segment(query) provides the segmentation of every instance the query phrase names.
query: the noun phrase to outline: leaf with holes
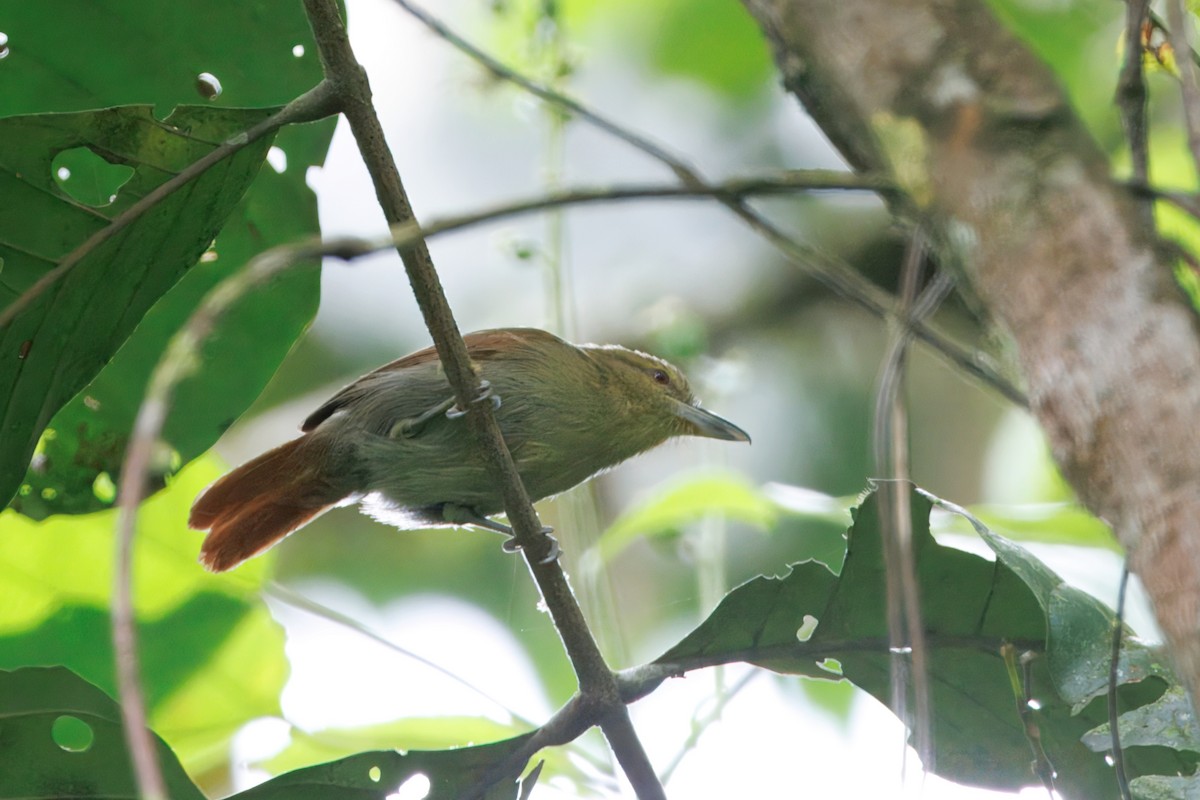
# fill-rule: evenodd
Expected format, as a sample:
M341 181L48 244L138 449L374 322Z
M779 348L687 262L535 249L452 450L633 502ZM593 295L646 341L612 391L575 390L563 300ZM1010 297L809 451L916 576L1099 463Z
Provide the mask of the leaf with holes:
M53 3L0 0L0 29L9 35L9 52L3 63L6 83L0 94L0 117L152 103L159 118L178 105L199 102L197 72L214 73L224 90L207 105L260 109L284 104L315 85L323 75L303 5L265 0L183 0L154 4L152 32L147 30L147 0L57 0ZM315 196L305 181L308 168L322 164L336 120L288 128L276 137L271 169L263 169L219 233L212 249L148 312L110 364L50 420L53 435L42 440L35 468L27 471L14 507L36 519L59 513L82 513L109 507L123 456L123 445L151 369L168 340L213 285L263 249L318 232ZM233 308L207 343L197 371L178 388L162 437L184 463L209 447L226 427L256 398L316 311L320 279L315 266L292 271L268 286L253 291ZM111 164L84 147L58 153L50 167L68 169L56 184L81 203L102 205L132 172L130 166ZM208 35L196 20L221 19L220 36ZM138 58L112 58L113 53L137 52Z
M1018 709L1026 700L1015 696L1001 648L1007 642L1029 655L1025 687L1038 706L1031 714L1047 757L1058 775L1056 786L1064 797L1099 797L1113 793L1113 775L1102 754L1089 751L1080 738L1107 718L1102 701L1093 700L1105 688L1112 613L1090 597L1069 587L1034 557L970 519L996 555L995 561L937 544L928 533L932 499L915 491L911 496L913 545L926 639L932 705L933 771L953 780L1009 791L1038 782L1031 770L1031 744ZM784 578L756 578L728 594L700 627L656 661L677 670L741 659L779 672L826 679L844 678L889 704L893 655L889 653L884 564L878 497L872 492L855 511L842 572L838 577L813 562L798 563ZM1145 706L1176 681L1148 648L1131 638L1123 652L1119 672L1123 707ZM1191 773L1196 755L1164 745L1125 753L1132 775Z
M44 428L53 414L101 370L155 302L179 281L207 248L258 172L270 143L262 140L226 158L154 207L121 232L89 250L67 274L27 305L0 332L0 497L6 501L16 492ZM155 119L148 106L0 119L0 309L7 309L42 276L141 197L225 140L266 117L270 111L180 107L165 122ZM63 176L52 172L55 156L84 148L108 162L133 167L133 173L110 202L95 208L71 197L58 183ZM124 446L119 436L81 437L70 458L104 460Z
M137 796L118 705L100 690L63 667L29 667L10 672L0 670L0 716L3 732L0 741L0 798L37 797L108 798ZM166 744L156 737L157 756L170 796L176 800L204 800L204 794L192 783Z

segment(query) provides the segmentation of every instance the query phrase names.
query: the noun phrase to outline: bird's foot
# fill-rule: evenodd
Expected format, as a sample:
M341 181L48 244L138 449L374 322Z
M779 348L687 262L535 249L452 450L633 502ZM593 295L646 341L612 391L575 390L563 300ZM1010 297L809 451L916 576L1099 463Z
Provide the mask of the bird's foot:
M561 554L561 548L557 540L552 534L554 528L547 526L543 526L540 531L540 535L549 540L549 546L547 554L538 562L542 564L548 564L558 559ZM515 553L519 552L524 548L516 541L515 533L511 533L510 538L502 544L502 550L507 553Z
M470 525L503 534L509 538L503 543L502 548L506 553L515 553L523 550L522 545L516 541L516 533L511 527L483 516L464 506L446 503L442 508L442 518L449 523L459 525ZM541 559L539 563L549 563L557 559L561 553L561 548L553 535L553 527L543 526L539 533L549 540L549 548L546 556Z
M479 394L469 402L472 403L477 403L490 400L493 410L498 410L502 404L501 397L495 393L492 386L488 380L481 380L479 388ZM454 405L446 411L445 416L449 419L457 419L462 417L468 412L457 405Z
M388 432L388 437L392 439L405 438L411 438L419 434L426 424L443 412L449 413L455 403L455 398L451 397L413 418L405 418L394 423Z

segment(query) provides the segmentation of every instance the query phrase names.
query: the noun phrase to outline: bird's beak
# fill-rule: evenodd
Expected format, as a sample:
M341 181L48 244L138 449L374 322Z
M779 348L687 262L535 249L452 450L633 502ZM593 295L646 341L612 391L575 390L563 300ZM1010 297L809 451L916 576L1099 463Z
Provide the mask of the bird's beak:
M676 401L674 413L692 427L691 434L703 437L725 440L750 442L751 438L746 432L731 422L717 415L698 406Z

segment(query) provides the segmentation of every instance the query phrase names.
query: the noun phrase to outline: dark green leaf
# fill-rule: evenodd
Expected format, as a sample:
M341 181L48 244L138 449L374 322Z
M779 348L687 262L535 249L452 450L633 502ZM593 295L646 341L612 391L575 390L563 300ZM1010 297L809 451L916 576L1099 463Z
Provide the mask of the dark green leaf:
M1181 686L1172 686L1157 700L1122 715L1119 719L1121 747L1152 746L1163 746L1200 752L1200 730L1190 698ZM1090 732L1084 738L1085 744L1100 753L1111 749L1110 725L1105 724Z
M1135 800L1200 800L1200 782L1193 776L1171 776L1152 775L1136 778L1130 781L1131 794Z
M1030 654L1026 693L1038 703L1031 716L1058 777L1057 788L1067 797L1105 797L1113 791L1112 769L1079 741L1085 732L1104 721L1102 703L1085 704L1097 691L1096 682L1111 629L1111 612L1089 597L1063 585L1055 574L1020 548L978 527L997 555L996 562L937 544L927 532L931 499L916 493L911 496L914 551L926 630L932 696L935 773L957 781L1010 790L1038 783L1030 768L1032 753L1018 709L1026 700L1014 696L1001 648L1007 642ZM877 495L869 495L855 512L841 578L814 563L801 563L783 578L757 578L730 593L702 625L657 661L684 667L743 660L783 672L829 679L838 673L886 703L890 702L892 656L888 651L885 576ZM1147 704L1170 678L1146 648L1131 640L1121 662L1122 700L1128 707ZM1133 774L1189 772L1196 762L1190 755L1160 747L1126 755ZM1162 680L1134 683L1154 673Z
M257 173L270 141L260 141L223 160L83 257L68 274L30 303L0 334L0 498L8 499L17 490L44 426L58 409L91 380L128 336L148 309L183 276L206 248ZM0 305L7 307L66 256L140 198L224 140L267 116L268 111L182 107L161 123L146 106L0 119L0 256L5 260L0 279ZM112 203L95 210L76 204L55 183L50 167L57 152L84 146L110 161L135 166L134 174ZM119 434L90 428L85 423L60 433L76 440L62 456L83 464L107 465L124 446ZM41 488L38 499L57 500L56 487ZM98 410L86 397L82 400L91 411ZM34 472L54 466L40 462Z
M281 4L268 0L186 0L153 6L152 17L144 0L64 0L52 4L0 0L0 29L7 35L10 51L3 64L0 116L150 103L161 118L175 106L200 101L195 77L202 72L214 73L224 89L212 106L276 106L287 102L320 81L322 71L302 4ZM33 516L101 509L111 502L127 431L151 368L168 339L211 285L265 248L317 231L316 203L305 179L308 167L321 164L333 129L333 120L281 131L275 146L287 157L286 171L264 170L229 218L216 243L217 260L195 265L138 326L116 360L49 423L56 436L43 441L45 459L27 474L19 508ZM314 268L297 270L242 301L207 346L199 370L178 391L165 436L174 455L163 465L168 469L204 450L257 396L298 335L312 319L318 297L318 274ZM86 148L72 148L57 155L52 166L72 168L62 190L83 202L106 200L124 177L102 173L129 167L110 164ZM203 20L220 20L220 34L204 30ZM132 53L138 58L113 58L114 53Z
M0 116L56 111L69 111L128 104L152 104L163 116L175 106L204 101L195 80L202 71L216 75L224 90L213 104L241 107L282 105L317 83L321 76L319 61L301 4L261 0L181 0L149 4L144 0L56 0L52 3L0 0L0 28L8 37L9 55L4 59L0 95ZM299 58L292 51L297 45L304 49Z
M118 705L101 691L61 666L49 668L25 668L11 672L0 670L0 790L0 798L101 798L136 797L136 793ZM155 736L158 761L173 800L204 800L204 796L192 783L168 747Z

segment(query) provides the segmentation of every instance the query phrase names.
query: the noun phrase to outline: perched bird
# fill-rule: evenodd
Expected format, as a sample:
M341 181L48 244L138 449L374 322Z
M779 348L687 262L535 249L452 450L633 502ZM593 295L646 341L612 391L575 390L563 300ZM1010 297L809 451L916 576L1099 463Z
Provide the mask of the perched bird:
M200 561L212 571L225 571L263 551L332 506L361 499L366 512L402 528L472 524L512 533L507 527L486 518L503 511L503 501L461 416L435 350L429 347L382 366L345 387L303 421L303 435L253 459L216 481L194 501L188 523L191 528L209 531L201 548ZM699 406L682 372L668 362L644 353L612 345L573 345L542 330L517 328L480 331L463 337L495 414L529 496L535 500L558 494L617 464L672 437L688 435L750 442L744 430Z

